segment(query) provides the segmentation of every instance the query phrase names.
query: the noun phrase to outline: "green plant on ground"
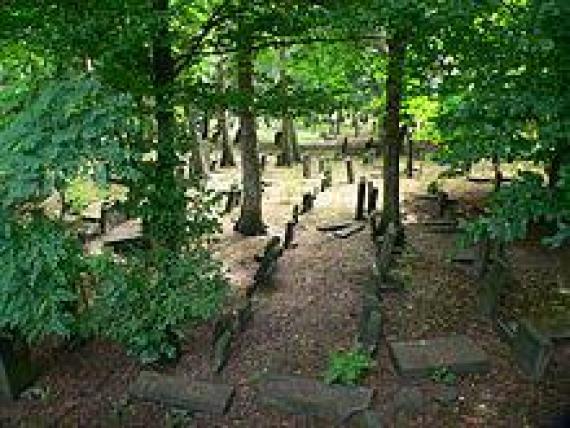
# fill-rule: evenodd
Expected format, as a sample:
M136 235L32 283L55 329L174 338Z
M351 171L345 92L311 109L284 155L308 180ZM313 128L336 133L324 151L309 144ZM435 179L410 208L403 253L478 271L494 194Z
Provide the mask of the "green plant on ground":
M94 182L78 178L72 181L66 189L66 198L70 206L71 212L78 214L85 210L91 203L106 199L110 193L109 189Z
M325 382L330 384L355 385L360 382L373 365L373 361L371 357L363 351L357 349L355 350L334 352L330 356L327 369L325 375Z
M457 382L457 375L448 368L446 367L441 367L433 370L430 376L431 380L435 382L447 385L451 385Z

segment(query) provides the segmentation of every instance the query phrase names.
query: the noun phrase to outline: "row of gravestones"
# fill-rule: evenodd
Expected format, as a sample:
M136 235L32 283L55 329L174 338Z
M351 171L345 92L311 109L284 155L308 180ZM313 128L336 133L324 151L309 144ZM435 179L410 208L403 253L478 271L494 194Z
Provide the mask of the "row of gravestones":
M567 341L569 337L560 336L552 337L542 332L527 319L507 320L500 314L499 309L507 293L515 291L513 275L506 260L503 246L488 239L484 239L473 248L466 249L461 251L453 257L453 262L463 265L472 265L472 272L479 282L478 291L479 308L482 315L489 318L493 324L499 336L508 344L519 367L528 378L537 381L542 378L560 342ZM458 202L450 198L446 192L439 191L433 195L424 195L419 198L436 201L439 218L433 221L424 222L430 231L454 233L458 231L458 222L453 216L452 207Z
M553 334L543 331L527 319L506 319L499 309L503 306L508 293L516 292L517 287L515 278L505 256L503 246L493 242L488 238L478 243L473 263L475 267L475 272L479 280L478 292L480 312L492 322L498 335L510 348L514 358L522 372L531 380L538 381L544 376L555 353L570 340L570 334Z

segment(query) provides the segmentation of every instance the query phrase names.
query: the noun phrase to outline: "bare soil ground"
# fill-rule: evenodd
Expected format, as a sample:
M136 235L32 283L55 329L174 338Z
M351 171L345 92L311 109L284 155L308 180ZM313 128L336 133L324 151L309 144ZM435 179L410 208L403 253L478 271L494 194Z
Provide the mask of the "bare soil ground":
M37 358L45 368L34 389L44 397L23 398L13 403L0 403L0 426L13 427L107 427L112 426L145 427L180 426L215 427L329 427L330 423L272 412L259 406L255 398L254 377L264 372L322 377L330 352L353 346L361 307L360 298L362 286L372 276L373 248L368 229L345 240L337 239L315 229L323 221L353 219L357 185L347 185L343 163L336 162L333 188L319 194L314 211L302 217L296 232L297 247L287 251L280 260L273 291L255 296L253 322L235 343L229 363L219 376L211 373L210 349L211 325L202 326L189 332L181 361L162 371L192 378L236 385L236 395L229 413L223 417L191 416L155 405L128 401L126 389L142 368L113 344L95 341L75 351L41 350ZM376 390L374 406L383 416L385 426L404 427L513 427L536 426L547 417L570 403L570 378L563 361L553 366L544 380L537 384L528 381L516 367L507 347L499 341L490 324L478 315L475 281L447 260L454 247L454 236L428 233L415 223L430 214L431 207L413 202L413 194L425 192L426 184L437 176L438 168L425 164L414 180L402 179L408 246L398 262L398 268L407 278L406 293L387 295L382 304L385 314L384 335L376 366L363 383ZM487 352L491 361L491 371L485 375L462 376L457 383L459 400L450 406L429 402L419 415L395 414L392 398L402 386L416 385L429 397L438 386L429 380L413 383L398 378L388 355L386 340L436 337L452 332L465 333ZM525 287L516 299L526 301L523 296L533 296L547 278L567 287L570 283L569 252L563 250L548 252L541 247L527 243L510 249L514 262L522 268L516 274ZM269 227L269 235L282 234L293 204L300 203L302 192L317 186L319 180L302 180L300 166L290 170L270 168L263 176L268 185L264 193L264 216ZM238 214L237 210L224 218L224 229L213 249L225 266L237 294L251 281L256 266L252 256L261 250L268 237L245 238L233 233L232 224ZM471 199L482 192L478 185L467 185L461 180L450 180L445 184L455 196ZM221 190L237 179L236 170L213 174L211 185ZM382 191L379 168L365 167L358 161L356 175L371 176Z

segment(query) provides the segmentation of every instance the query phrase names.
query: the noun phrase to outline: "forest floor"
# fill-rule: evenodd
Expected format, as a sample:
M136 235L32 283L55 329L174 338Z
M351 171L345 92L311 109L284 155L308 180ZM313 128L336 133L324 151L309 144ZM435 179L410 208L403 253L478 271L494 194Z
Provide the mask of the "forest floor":
M331 352L352 349L361 309L362 283L371 279L374 249L368 228L346 239L338 239L315 229L320 223L353 219L356 199L356 185L347 184L343 162L336 162L333 172L333 188L318 194L313 211L302 216L295 237L296 247L285 252L279 263L273 290L254 296L254 319L234 344L229 362L219 376L212 373L211 352L212 325L202 326L189 333L179 363L161 370L190 378L230 384L236 387L235 401L225 416L189 415L154 405L127 400L127 388L143 368L117 347L97 340L73 351L46 352L39 357L46 369L27 397L10 404L0 404L0 426L107 427L111 426L280 427L331 427L328 422L288 415L262 408L256 399L254 380L260 373L297 374L321 380ZM546 417L570 405L570 372L564 361L555 361L543 380L537 384L527 380L516 366L508 347L499 340L490 323L478 314L475 280L448 260L456 242L454 235L429 233L417 223L435 212L428 202L414 202L414 195L425 192L427 184L437 176L439 169L425 163L413 179L401 178L407 245L396 267L406 275L406 292L387 295L381 304L385 315L384 334L375 366L362 383L376 391L373 407L382 415L384 427L514 427L535 426ZM398 377L388 354L386 340L438 337L450 333L465 333L488 354L492 368L487 374L460 376L456 384L458 399L447 406L428 400L418 414L396 413L393 398L402 388L415 387L429 398L440 385L430 380L406 381ZM508 249L518 281L524 285L513 301L521 306L530 299L543 299L538 290L546 284L566 289L570 287L569 250L546 250L530 240ZM265 172L264 217L269 229L268 236L282 235L294 204L300 204L303 191L313 189L320 180L304 180L298 166L291 169L270 168ZM243 290L252 279L257 266L253 256L260 252L268 238L244 238L233 232L232 224L239 214L237 209L223 219L223 232L215 246L216 256L222 260L236 292ZM488 188L458 179L445 182L445 189L462 201L476 201ZM212 173L212 187L226 190L233 181L239 181L235 170ZM364 174L382 190L380 169L356 161L356 178Z

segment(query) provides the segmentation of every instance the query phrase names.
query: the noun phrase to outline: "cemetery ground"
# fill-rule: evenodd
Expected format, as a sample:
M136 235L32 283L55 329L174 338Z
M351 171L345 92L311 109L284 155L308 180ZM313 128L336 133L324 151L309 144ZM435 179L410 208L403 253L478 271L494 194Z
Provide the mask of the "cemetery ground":
M252 318L241 333L233 337L228 361L218 374L213 369L212 350L213 323L191 329L184 346L182 358L176 363L156 370L178 378L223 384L235 387L232 403L225 414L193 413L129 397L128 390L144 368L113 345L98 340L73 349L52 348L35 351L43 369L37 382L17 401L0 407L0 426L180 426L217 427L331 427L340 422L325 418L290 414L264 405L259 389L265 375L295 375L322 381L331 352L353 349L362 313L363 285L373 281L374 247L367 220L361 223L367 228L343 239L330 232L318 231L317 226L354 220L358 178L364 176L382 191L380 160L364 165L361 156L353 156L356 182L348 185L344 160L332 160L333 186L320 192L321 179L316 157L332 155L328 152L313 153L312 179L303 179L301 164L291 168L275 168L275 156L269 156L263 176L264 186L263 200L264 218L269 230L266 237L245 238L232 231L239 207L223 217L223 231L213 245L217 258L223 263L233 287L234 300L246 294L259 265L254 259L273 235L282 236L295 204L301 205L303 192L316 192L313 210L300 216L292 244L279 259L270 285L256 291L252 298ZM508 345L500 339L492 323L479 312L477 279L464 266L452 262L457 235L453 233L436 233L422 222L438 217L435 203L418 198L442 170L429 162L418 161L414 179L401 178L406 243L392 268L402 281L402 290L381 294L382 327L374 365L361 383L375 392L369 407L387 427L511 427L538 426L570 405L570 356L567 345L555 353L541 380L533 382L519 369ZM535 320L554 319L569 312L570 256L568 249L548 250L538 244L538 235L506 249L517 285L500 308L506 313ZM488 370L467 374L449 372L450 378L435 373L419 378L405 378L397 372L389 344L395 341L437 338L455 334L466 335L488 357ZM480 208L479 203L492 186L466 182L464 178L441 180L442 186L457 203L466 216ZM238 167L210 172L210 185L217 190L226 190L235 182L239 182ZM349 417L345 422L359 426Z

